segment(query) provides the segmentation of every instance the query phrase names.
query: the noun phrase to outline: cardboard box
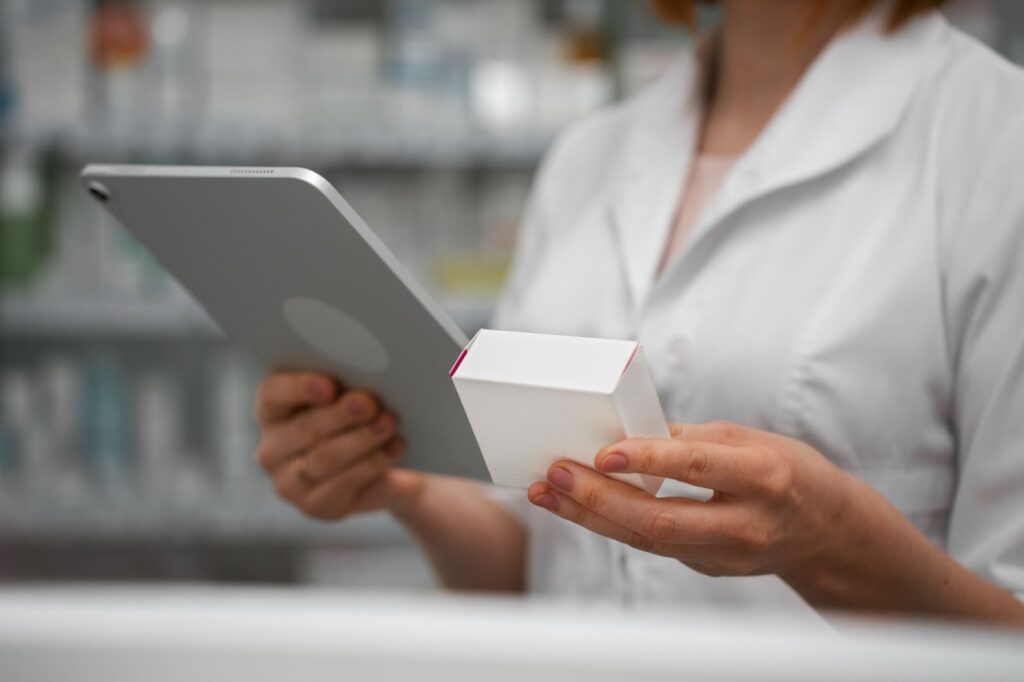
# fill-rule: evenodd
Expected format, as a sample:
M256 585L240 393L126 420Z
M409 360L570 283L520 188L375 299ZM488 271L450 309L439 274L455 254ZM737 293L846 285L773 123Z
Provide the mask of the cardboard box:
M627 437L670 437L656 391L645 365L642 346L638 342L482 330L468 343L450 373L495 484L525 488L534 482L545 480L548 466L561 459L571 459L591 467L598 450ZM661 486L662 478L635 474L613 474L615 478L655 494Z

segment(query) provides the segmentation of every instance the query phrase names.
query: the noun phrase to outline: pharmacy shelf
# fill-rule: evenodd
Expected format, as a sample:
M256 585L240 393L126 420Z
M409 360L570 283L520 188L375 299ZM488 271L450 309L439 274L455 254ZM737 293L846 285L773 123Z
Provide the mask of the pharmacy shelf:
M481 297L446 297L441 300L441 304L456 323L470 337L480 329L490 325L495 311L496 301L494 297L479 296Z
M384 129L351 133L328 131L320 133L287 134L274 130L207 127L171 132L164 128L117 130L78 129L13 131L7 135L9 143L21 147L53 149L71 162L140 163L170 163L224 165L299 165L323 170L343 167L388 168L444 166L532 168L538 163L554 138L554 131L524 130L493 132L470 130L425 131L412 128Z
M190 302L176 303L84 298L80 300L69 299L32 301L11 299L0 302L0 335L8 337L79 337L220 336L218 328L199 307Z
M216 507L205 504L154 506L152 499L96 500L74 506L40 507L38 501L33 504L19 504L16 497L0 498L0 541L64 542L73 541L207 541L249 543L263 542L303 545L353 544L364 545L394 545L409 542L408 534L384 512L354 517L340 522L324 522L307 518L269 495L264 500L233 503L221 500Z
M200 307L190 301L174 302L150 302L130 300L84 298L80 300L22 300L16 299L0 300L0 337L136 338L178 336L215 338L221 336L221 332ZM494 299L487 297L460 297L443 300L442 304L459 326L469 334L488 324L494 309Z

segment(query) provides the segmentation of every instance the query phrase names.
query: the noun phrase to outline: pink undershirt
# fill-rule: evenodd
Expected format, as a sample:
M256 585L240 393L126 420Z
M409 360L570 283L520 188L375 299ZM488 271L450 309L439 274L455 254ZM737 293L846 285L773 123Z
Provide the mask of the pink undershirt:
M659 268L659 273L683 250L694 226L702 213L714 197L737 160L737 156L729 155L699 154L695 157L690 174L683 191L673 230L668 240Z

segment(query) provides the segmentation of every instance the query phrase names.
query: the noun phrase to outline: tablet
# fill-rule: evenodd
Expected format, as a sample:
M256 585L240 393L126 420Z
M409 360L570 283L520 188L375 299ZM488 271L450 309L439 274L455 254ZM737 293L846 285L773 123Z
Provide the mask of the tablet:
M252 351L269 370L316 370L336 377L346 387L369 389L400 418L399 430L409 444L401 466L417 470L489 481L487 469L448 372L467 341L457 325L405 270L360 217L323 177L307 169L107 165L88 165L81 175L87 189L191 293L229 338Z

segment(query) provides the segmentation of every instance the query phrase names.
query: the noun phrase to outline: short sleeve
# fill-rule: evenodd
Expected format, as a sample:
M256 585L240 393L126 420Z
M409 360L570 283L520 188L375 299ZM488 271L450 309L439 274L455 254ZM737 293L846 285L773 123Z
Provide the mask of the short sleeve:
M1024 184L1024 119L996 140L983 164L982 172L970 178L971 188L950 249L946 285L948 319L955 366L953 415L958 447L958 484L950 521L947 549L957 560L984 577L1024 598Z

